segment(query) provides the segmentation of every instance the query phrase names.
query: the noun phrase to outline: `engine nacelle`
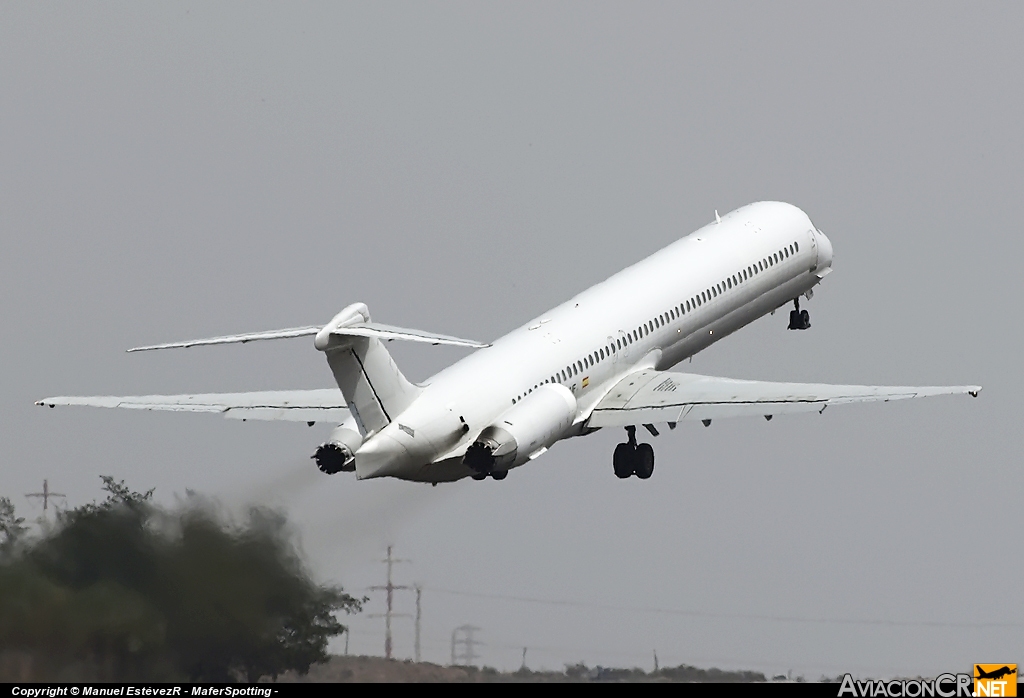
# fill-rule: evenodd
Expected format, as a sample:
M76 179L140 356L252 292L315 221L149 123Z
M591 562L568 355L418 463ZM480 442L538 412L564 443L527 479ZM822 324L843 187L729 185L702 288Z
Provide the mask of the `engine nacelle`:
M497 471L504 471L525 463L532 454L551 445L570 430L577 413L577 404L574 396L568 388L559 384L546 384L536 389L503 414L496 422L485 428L466 452L463 463L474 471L485 474Z
M363 439L358 433L343 426L339 426L333 430L328 440L318 448L312 457L321 471L327 474L333 474L344 471L351 472L355 470L355 453L362 443Z

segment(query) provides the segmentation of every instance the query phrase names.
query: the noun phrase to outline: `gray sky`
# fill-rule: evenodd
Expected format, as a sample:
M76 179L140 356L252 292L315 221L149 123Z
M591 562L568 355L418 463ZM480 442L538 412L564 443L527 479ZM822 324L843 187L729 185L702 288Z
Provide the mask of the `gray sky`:
M1019 4L573 4L50 4L0 3L0 306L5 340L0 345L0 490L35 515L22 495L47 478L76 505L99 495L97 474L111 474L168 502L188 486L231 503L268 502L289 508L316 573L357 592L382 581L384 545L415 562L397 567L396 581L424 584L424 658L447 662L451 629L462 622L481 626L486 664L518 668L523 645L533 668L576 662L621 666L685 663L804 673L933 674L984 662L1022 661L1020 360L1022 107ZM438 486L320 476L309 457L330 427L229 421L209 416L36 408L32 401L48 395L227 391L331 386L330 371L308 340L138 355L122 352L137 344L324 322L345 305L363 300L380 321L489 340L737 206L766 198L801 206L835 244L835 271L809 304L813 329L787 333L785 316L766 317L694 359L691 369L742 378L905 384L981 383L983 396L840 408L818 415L688 425L657 439L655 479L618 481L610 465L618 429L566 442L505 480ZM409 377L419 381L465 353L442 347L394 346L394 356ZM351 652L381 653L383 621L354 618ZM582 602L583 607L450 595L444 590ZM412 655L412 621L395 621L397 656ZM970 623L1017 623L1016 627L962 627Z

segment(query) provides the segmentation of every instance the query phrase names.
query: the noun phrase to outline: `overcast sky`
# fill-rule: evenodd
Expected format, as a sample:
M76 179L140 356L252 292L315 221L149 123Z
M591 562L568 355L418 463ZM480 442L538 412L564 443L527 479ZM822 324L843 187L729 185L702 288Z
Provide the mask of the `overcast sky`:
M99 474L110 474L169 503L188 487L236 505L264 502L289 509L316 575L358 593L383 581L384 546L413 561L396 567L396 582L423 584L423 658L447 663L453 627L479 625L483 663L515 670L525 645L532 669L578 661L614 667L689 664L805 674L906 675L968 670L972 662L1024 662L1021 533L1021 197L1024 124L1020 4L648 3L58 4L0 3L0 361L0 489L33 518L41 512L21 496L48 481L77 505L99 496ZM490 340L732 209L765 198L801 206L835 244L834 271L808 304L813 329L787 333L785 313L766 317L697 356L685 369L740 378L883 384L982 384L982 396L834 408L818 415L687 424L654 440L658 466L651 481L615 479L610 460L619 429L565 442L504 480L437 486L320 475L309 457L331 426L230 421L215 416L36 408L32 401L50 395L168 393L330 387L332 374L309 339L138 355L122 350L146 343L325 322L349 302L364 301L377 321ZM419 381L466 354L459 348L390 345L405 374ZM382 599L375 593L363 616L353 619L350 652L383 653ZM412 656L412 621L395 620L396 655ZM398 611L412 613L412 595L398 594ZM507 597L575 602L577 606L518 601Z

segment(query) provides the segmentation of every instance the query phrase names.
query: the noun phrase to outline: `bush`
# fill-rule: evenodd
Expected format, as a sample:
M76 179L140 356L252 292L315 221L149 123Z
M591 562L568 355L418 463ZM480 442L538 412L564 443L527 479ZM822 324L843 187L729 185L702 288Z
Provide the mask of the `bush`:
M105 501L62 513L53 532L29 541L8 500L0 500L0 642L0 653L20 657L19 662L0 662L0 680L134 680L253 681L291 670L305 673L313 663L325 661L328 640L346 630L334 614L359 612L362 603L335 587L313 583L298 554L284 515L262 508L251 508L242 526L230 522L209 503L193 496L171 511L152 503L152 490L139 494L104 476ZM16 665L19 676L3 676L4 666Z

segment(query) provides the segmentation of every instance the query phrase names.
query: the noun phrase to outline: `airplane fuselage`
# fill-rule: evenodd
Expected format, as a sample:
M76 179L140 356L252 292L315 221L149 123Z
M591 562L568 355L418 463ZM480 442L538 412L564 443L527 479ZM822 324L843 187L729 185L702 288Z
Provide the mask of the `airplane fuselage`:
M800 208L784 203L760 202L737 209L532 320L426 380L417 399L378 432L369 434L354 456L359 479L388 476L426 482L452 481L474 474L464 462L467 446L486 428L518 423L515 406L530 400L532 411L549 411L548 427L508 465L516 468L560 439L587 433L590 410L624 376L639 369L665 370L762 316L809 292L832 268L832 245Z

